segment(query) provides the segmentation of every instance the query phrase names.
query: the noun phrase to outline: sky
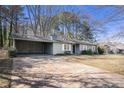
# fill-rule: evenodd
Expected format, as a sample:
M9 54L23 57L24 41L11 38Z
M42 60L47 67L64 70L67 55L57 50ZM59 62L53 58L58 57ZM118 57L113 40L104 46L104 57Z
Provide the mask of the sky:
M111 13L115 12L117 11L112 11L115 9L111 7L101 7L93 5L81 5L83 6L79 5L77 6L65 6L68 11L71 11L73 8L73 11L77 13L77 12L81 11L79 15L82 14L80 15L87 13L85 14L89 14L93 20L97 20L101 22L102 21L106 20L107 17L111 15ZM105 27L104 31L105 29L104 33L99 33L98 37L97 38L98 41L103 41L107 39L108 38L121 30L122 30L122 29L124 26L124 20L120 20L122 21L119 21L108 23L105 25ZM26 8L24 11L27 16L27 13Z

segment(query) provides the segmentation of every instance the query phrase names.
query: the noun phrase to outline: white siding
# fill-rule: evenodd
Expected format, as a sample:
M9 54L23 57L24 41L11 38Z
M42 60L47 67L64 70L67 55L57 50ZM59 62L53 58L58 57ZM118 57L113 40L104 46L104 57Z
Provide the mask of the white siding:
M80 51L91 49L91 46L87 45L80 45Z
M84 50L88 50L87 49L86 47L88 46L84 45Z
M85 50L85 45L80 45L80 51Z
M53 52L54 56L56 54L63 54L64 53L63 50L63 44L61 43L53 43Z
M58 43L53 43L53 54L64 54L65 51L71 51L72 54L73 49L72 44L68 44ZM92 45L85 45L81 44L83 45L80 44L79 48L79 52L82 52L80 51L91 49L92 51L96 51L96 46ZM65 49L65 47L66 47L66 48Z
M80 51L91 49L92 51L96 51L96 46L92 45L81 45L80 43Z
M72 44L62 44L62 50L65 51L72 51Z
M62 51L66 50L64 48L64 46L66 44L62 44Z
M69 44L69 51L72 51L72 46L73 45Z
M94 51L95 53L96 48L95 50L95 46L92 46L92 51Z
M88 46L86 44L85 49L86 50L88 50Z
M94 53L96 50L96 46L90 46L90 48Z
M57 43L53 43L53 52L54 56L56 54L64 54L65 51L71 51L71 54L73 49L72 48L72 44L67 44ZM64 46L66 45L68 48L65 49Z

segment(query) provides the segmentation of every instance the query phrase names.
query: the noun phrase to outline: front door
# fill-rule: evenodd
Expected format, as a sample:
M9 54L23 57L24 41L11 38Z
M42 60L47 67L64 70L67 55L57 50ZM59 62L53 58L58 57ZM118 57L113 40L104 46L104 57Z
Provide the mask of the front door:
M80 50L79 52L79 44L74 44L73 47L73 54L79 54Z
M75 47L77 46L73 45L73 54L75 54Z

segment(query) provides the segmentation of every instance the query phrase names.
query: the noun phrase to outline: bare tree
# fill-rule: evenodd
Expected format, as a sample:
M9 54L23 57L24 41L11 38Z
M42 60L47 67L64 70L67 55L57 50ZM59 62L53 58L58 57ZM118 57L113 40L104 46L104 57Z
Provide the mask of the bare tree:
M0 20L2 24L2 30L1 28L3 43L3 48L5 46L9 46L9 47L13 45L12 32L17 32L18 30L17 26L18 24L18 19L21 15L22 13L22 9L21 8L23 7L15 5L13 6L0 6L0 12L1 16L0 14L1 20Z
M53 26L56 20L55 16L56 16L59 11L60 10L56 7L58 6L27 6L27 9L31 25L31 29L33 30L34 34L34 35L41 34L39 35L46 37L50 32L51 34L51 29Z

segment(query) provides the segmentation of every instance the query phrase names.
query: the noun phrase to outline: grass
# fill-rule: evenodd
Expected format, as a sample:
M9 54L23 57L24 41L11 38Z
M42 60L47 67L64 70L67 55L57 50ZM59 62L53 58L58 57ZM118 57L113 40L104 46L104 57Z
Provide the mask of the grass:
M76 56L71 58L71 60L75 60L74 61L83 63L83 64L92 66L103 69L108 70L108 71L124 75L124 55L101 55L97 56Z

